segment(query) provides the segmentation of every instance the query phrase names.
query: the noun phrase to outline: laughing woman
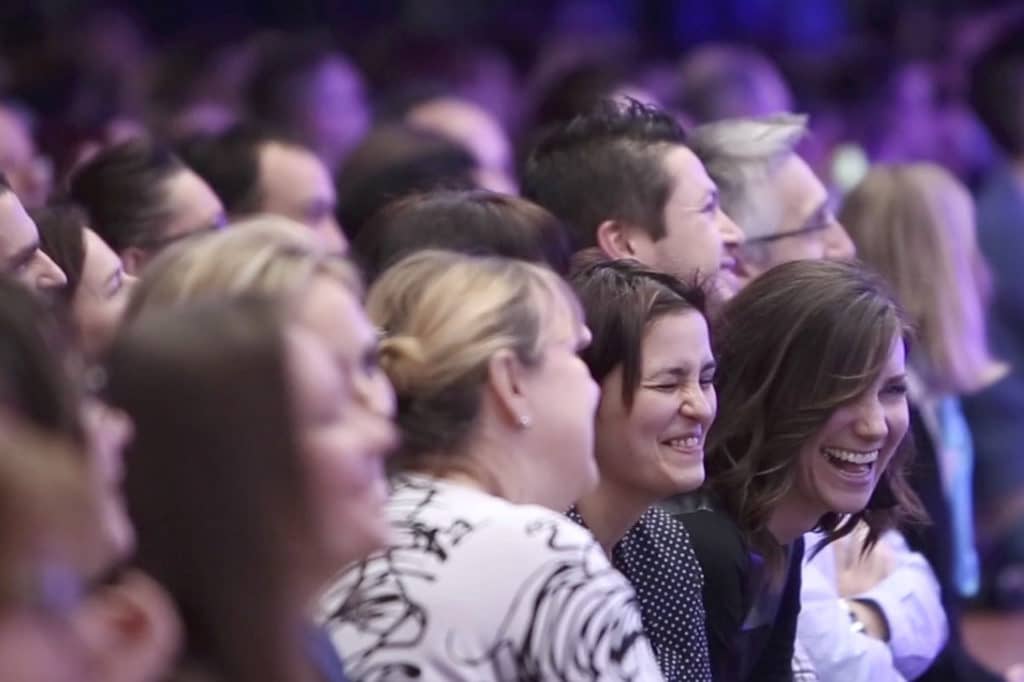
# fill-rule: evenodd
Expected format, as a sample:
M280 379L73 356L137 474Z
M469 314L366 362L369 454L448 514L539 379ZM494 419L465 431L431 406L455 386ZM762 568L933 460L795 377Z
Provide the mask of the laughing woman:
M814 528L823 531L826 543L847 533L862 519L870 529L870 542L900 514L918 515L919 504L904 479L902 443L908 427L904 317L879 280L854 265L834 262L800 261L782 265L761 276L725 306L717 327L715 343L719 365L716 382L721 416L708 433L704 509L678 516L688 526L705 576L704 599L708 612L708 635L715 680L790 680L803 551L802 534Z
M704 481L704 440L716 413L715 368L704 311L704 293L663 273L654 272L631 260L597 262L576 272L571 279L593 334L592 342L581 354L595 380L601 384L602 394L595 422L595 453L601 476L597 489L579 499L569 516L592 531L616 566L632 583L640 602L643 622L666 680L703 682L711 679L702 595L703 576L685 527L655 504L666 497L696 490Z

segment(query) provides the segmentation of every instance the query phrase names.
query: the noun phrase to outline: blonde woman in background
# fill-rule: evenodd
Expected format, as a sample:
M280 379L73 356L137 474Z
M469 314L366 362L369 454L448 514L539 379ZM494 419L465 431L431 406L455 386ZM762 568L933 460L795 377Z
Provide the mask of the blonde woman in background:
M367 318L360 301L362 293L358 275L348 262L326 253L307 228L282 217L262 217L233 224L230 229L200 236L168 248L151 263L132 295L125 318L128 325L170 307L185 306L200 301L251 295L273 298L289 312L288 321L308 330L327 351L331 362L319 370L321 399L319 406L304 406L296 417L300 452L312 474L309 481L312 511L317 525L315 554L321 571L314 577L322 588L336 571L388 543L389 531L384 514L386 491L384 460L392 444L394 397L390 384L377 363L377 333ZM310 628L308 650L324 680L345 680L337 655L323 630Z
M598 482L592 430L599 391L578 353L591 339L573 294L554 272L525 262L428 250L412 255L384 273L371 290L366 308L382 332L381 361L396 390L402 443L396 456L388 514L394 534L389 547L342 573L321 604L332 635L356 680L662 680L642 627L635 594L623 576L613 569L594 536L561 514Z
M959 619L963 599L976 596L979 588L979 568L973 532L972 493L975 453L980 464L997 465L996 477L1005 475L1012 450L989 450L989 440L974 441L962 408L971 401L997 389L1010 372L1008 367L993 357L987 344L984 309L988 273L976 243L973 202L967 190L948 172L933 164L876 166L847 197L839 217L855 243L859 257L888 279L916 330L916 343L909 356L911 423L918 457L910 480L932 519L932 525L907 530L908 543L928 559L942 588L944 606L949 619L949 643L921 680L999 679L983 670L964 650L960 640ZM999 414L980 415L991 423Z

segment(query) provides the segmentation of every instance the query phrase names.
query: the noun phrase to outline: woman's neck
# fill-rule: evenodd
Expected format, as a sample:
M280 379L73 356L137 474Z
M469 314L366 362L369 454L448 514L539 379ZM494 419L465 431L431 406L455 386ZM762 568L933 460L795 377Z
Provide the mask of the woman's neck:
M783 546L789 545L802 535L812 530L828 511L804 499L797 491L792 490L779 504L772 512L767 524L767 528L776 541Z
M577 510L589 529L610 559L613 548L656 500L645 496L640 496L621 489L611 481L602 478L596 489L583 497L576 503Z

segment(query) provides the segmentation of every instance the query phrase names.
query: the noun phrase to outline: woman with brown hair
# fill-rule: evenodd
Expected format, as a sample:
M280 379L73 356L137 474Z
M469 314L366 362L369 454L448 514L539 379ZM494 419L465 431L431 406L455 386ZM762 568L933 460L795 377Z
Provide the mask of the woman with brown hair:
M950 622L950 635L945 648L920 680L995 680L997 675L983 670L963 646L959 625L965 599L978 596L980 578L972 492L979 489L979 527L989 533L988 544L1013 547L1013 525L1018 525L1018 560L1024 564L1024 467L1016 462L1021 440L1020 413L1024 407L1017 374L990 352L986 331L985 300L990 283L988 269L977 242L973 203L968 189L943 168L929 164L875 166L845 200L840 215L863 260L888 279L914 327L916 343L909 357L911 427L918 459L910 481L924 503L932 524L906 532L909 543L929 560L941 587L943 606Z
M138 535L137 561L173 595L185 623L186 643L180 669L210 679L231 681L344 679L335 658L327 670L319 647L308 614L316 592L337 568L336 548L344 546L347 518L336 515L337 497L358 499L372 514L384 497L383 456L393 443L393 431L382 421L360 418L351 387L321 341L303 326L288 321L275 305L261 299L221 299L167 310L151 310L127 327L111 349L109 395L134 419L136 436L126 460L125 495ZM387 529L378 521L376 530L382 538Z
M704 440L716 413L715 366L704 308L704 291L629 260L599 261L581 268L570 279L594 335L591 344L580 354L603 391L595 421L595 455L601 475L597 488L581 497L568 515L592 531L615 566L630 580L639 598L643 622L666 681L711 681L703 600L703 577L686 528L655 504L667 497L696 490L704 481Z
M861 520L869 527L869 546L898 515L916 515L919 504L904 479L902 445L908 425L905 366L907 328L901 313L879 279L850 264L822 261L797 261L776 267L755 280L724 307L715 330L718 371L716 382L720 415L707 436L705 508L678 516L687 525L705 576L704 600L708 613L709 644L715 680L791 680L804 533L814 528L825 532L825 543L849 533Z

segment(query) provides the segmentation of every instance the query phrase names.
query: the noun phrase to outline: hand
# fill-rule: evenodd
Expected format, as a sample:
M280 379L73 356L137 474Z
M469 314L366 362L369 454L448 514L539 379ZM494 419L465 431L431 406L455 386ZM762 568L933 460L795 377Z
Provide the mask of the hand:
M850 598L868 591L891 574L895 564L894 556L890 547L883 541L878 542L867 554L862 554L862 549L867 533L867 527L861 524L854 532L835 543L837 585L840 596Z
M864 633L881 641L888 641L890 635L887 622L884 616L881 612L873 603L869 602L854 600L847 601L850 610L864 626Z

